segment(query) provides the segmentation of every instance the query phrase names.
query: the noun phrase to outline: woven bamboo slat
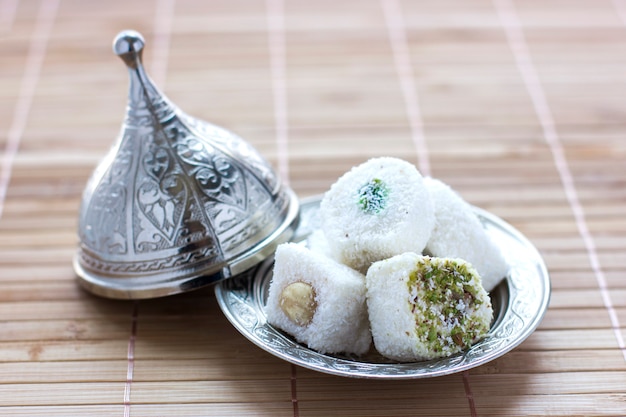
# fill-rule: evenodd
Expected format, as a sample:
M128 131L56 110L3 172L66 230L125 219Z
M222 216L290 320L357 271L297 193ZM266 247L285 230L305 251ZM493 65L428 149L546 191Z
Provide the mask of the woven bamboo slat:
M326 416L622 416L626 407L626 99L626 4L620 1L386 0L148 1L0 0L0 323L0 416ZM211 288L158 300L116 301L92 296L79 287L71 265L77 242L78 210L86 180L113 143L122 123L128 83L126 70L109 48L116 33L131 27L146 36L145 67L165 93L186 112L234 131L258 149L302 198L323 193L343 172L373 156L388 155L403 158L453 186L466 200L505 219L528 237L545 259L552 281L551 305L538 329L524 343L505 355L468 372L425 380L387 381L339 378L292 365L251 344L224 318Z

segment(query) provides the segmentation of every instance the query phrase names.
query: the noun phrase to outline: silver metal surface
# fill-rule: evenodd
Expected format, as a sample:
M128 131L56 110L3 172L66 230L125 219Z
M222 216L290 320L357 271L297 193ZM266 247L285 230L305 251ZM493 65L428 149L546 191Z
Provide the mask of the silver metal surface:
M293 192L281 182L267 162L246 142L229 131L187 115L165 97L148 77L142 64L143 38L138 32L124 30L114 39L113 50L128 67L130 82L126 115L116 144L94 172L84 191L79 220L79 249L73 263L80 282L89 291L105 297L130 299L151 298L177 293L207 285L243 272L270 256L278 244L290 239L297 225L299 203Z
M263 349L276 356L292 363L321 372L342 376L377 379L412 379L434 377L460 372L482 365L505 354L523 342L538 326L548 306L551 291L548 272L540 255L534 247L521 233L499 218L475 207L476 212L489 235L500 247L510 266L509 276L490 294L494 310L494 321L487 336L468 350L447 358L422 362L400 363L388 360L373 351L361 357L337 356L319 353L295 341L292 337L268 324L264 310L273 268L273 259L269 258L253 270L232 279L219 283L215 288L218 303L228 319L244 336ZM320 198L313 198L301 203L301 220L294 239L303 239L319 227L318 211Z

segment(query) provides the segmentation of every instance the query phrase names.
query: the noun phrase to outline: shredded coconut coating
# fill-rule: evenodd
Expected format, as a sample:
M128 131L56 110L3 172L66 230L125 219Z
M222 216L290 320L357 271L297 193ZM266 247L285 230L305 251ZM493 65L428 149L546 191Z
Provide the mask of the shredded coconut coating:
M347 265L364 273L373 262L409 251L420 253L425 247L434 226L434 212L429 194L424 185L422 176L412 164L396 158L381 157L372 159L352 169L337 180L323 197L320 206L321 227L326 237L334 258Z
M300 244L286 243L278 246L275 256L275 264L265 310L268 322L272 325L292 335L296 340L321 353L349 353L359 355L366 353L371 347L371 337L367 312L364 276L358 272L323 255L312 251ZM315 311L310 322L305 325L298 325L291 320L280 307L282 289L295 282L302 282L312 286L315 296Z
M368 314L375 347L383 356L400 361L426 360L450 356L466 349L486 335L492 322L493 312L489 296L482 286L480 276L470 264L460 259L433 258L412 253L406 253L372 264L366 276Z
M434 227L426 247L426 252L437 257L461 258L472 264L481 276L484 288L490 293L508 274L509 267L499 248L489 236L469 204L458 194L447 185L439 180L427 177L424 182L433 203L435 218Z

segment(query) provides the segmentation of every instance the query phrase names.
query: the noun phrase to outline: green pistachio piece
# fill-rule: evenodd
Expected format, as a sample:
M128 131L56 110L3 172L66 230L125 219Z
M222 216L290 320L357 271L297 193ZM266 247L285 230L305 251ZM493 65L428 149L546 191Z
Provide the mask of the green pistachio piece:
M358 196L358 205L365 213L372 214L378 214L386 208L389 191L385 183L381 180L377 178L374 178L360 188Z

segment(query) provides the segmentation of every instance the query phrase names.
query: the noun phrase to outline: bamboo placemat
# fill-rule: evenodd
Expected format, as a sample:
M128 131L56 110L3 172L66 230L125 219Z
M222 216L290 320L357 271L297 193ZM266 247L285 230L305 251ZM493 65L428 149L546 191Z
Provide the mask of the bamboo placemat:
M418 416L626 415L626 351L623 343L626 314L626 2L619 0L527 1L513 0L422 1L376 0L158 1L0 0L0 354L0 416ZM90 173L112 144L121 125L127 93L127 72L109 46L117 31L131 27L146 36L145 63L153 79L184 111L237 132L258 149L301 197L322 193L341 173L373 156L390 155L414 162L422 172L446 180L469 201L501 217L523 232L541 250L550 271L553 290L550 308L538 330L519 347L499 359L465 373L425 380L388 382L335 377L293 366L252 345L227 322L217 305L212 289L152 301L129 302L106 300L88 294L77 286L70 262L76 247L77 213L81 192Z

